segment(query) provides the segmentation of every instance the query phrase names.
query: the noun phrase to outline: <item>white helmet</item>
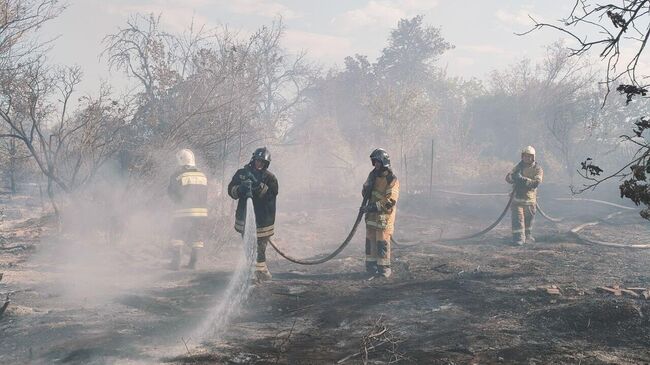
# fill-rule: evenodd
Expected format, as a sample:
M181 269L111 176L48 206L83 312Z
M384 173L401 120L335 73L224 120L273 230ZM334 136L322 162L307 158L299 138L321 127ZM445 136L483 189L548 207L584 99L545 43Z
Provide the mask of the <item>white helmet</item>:
M194 155L192 151L188 149L181 149L176 155L177 160L179 165L182 166L188 166L195 167L195 159Z
M523 154L527 154L535 156L536 152L534 148L535 147L533 147L529 145L522 149L521 153Z

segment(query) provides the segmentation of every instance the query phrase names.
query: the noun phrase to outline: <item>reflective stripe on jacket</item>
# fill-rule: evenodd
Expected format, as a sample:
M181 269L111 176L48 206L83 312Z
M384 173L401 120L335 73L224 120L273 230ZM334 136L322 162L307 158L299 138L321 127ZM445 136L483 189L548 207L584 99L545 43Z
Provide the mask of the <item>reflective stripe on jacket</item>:
M239 187L242 181L245 180L248 173L252 173L260 183L259 188L252 191L252 199L256 221L257 235L258 238L267 237L274 235L274 225L276 213L276 197L278 193L278 181L274 174L266 169L258 171L248 164L237 171L232 178L228 186L228 192L231 198L238 200L235 216L235 230L240 233L243 233L245 229L246 209L246 200L239 196Z
M368 198L368 204L375 204L378 212L366 213L365 220L367 226L386 231L391 235L394 230L394 225L396 214L396 206L399 196L399 182L397 178L390 169L377 173L373 170L369 175L367 180L364 184L364 191L369 191L370 195ZM373 190L368 190L371 185Z
M170 181L168 187L168 194L174 203L174 210L173 214L174 218L189 217L208 217L207 198L207 177L195 167L184 166L170 177Z

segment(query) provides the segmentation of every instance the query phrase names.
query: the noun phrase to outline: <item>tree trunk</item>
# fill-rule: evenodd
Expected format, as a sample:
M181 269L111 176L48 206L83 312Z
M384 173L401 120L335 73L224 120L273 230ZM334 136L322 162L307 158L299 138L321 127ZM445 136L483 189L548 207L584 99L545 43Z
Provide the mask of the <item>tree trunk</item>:
M408 166L407 157L405 153L403 157L404 165L404 190L407 194L408 192Z
M9 142L10 146L9 150L10 158L9 176L10 182L10 187L12 195L15 195L17 191L16 180L16 152L17 154L16 142L14 138L11 138Z
M433 177L434 159L434 141L432 138L431 143L431 149L430 168L430 172L429 191L429 197L431 200L432 194Z
M60 216L60 212L57 204L55 200L55 195L53 189L53 183L52 179L48 176L47 183L47 193L55 215L57 230L60 231L61 227Z
M229 138L227 134L223 143L224 143L222 155L221 178L221 198L222 200L226 199L227 195L228 195L227 188L228 181L226 175L226 170L228 154L228 142ZM220 209L222 213L225 209Z

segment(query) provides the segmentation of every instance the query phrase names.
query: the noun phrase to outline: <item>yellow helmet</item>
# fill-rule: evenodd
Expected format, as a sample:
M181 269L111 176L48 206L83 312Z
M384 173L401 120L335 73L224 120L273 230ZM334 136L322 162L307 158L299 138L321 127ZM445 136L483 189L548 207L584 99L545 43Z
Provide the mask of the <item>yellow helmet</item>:
M195 159L194 155L192 151L188 149L181 149L176 155L177 160L179 165L182 166L188 166L195 167Z
M527 154L535 156L536 152L534 148L535 147L533 147L529 145L522 149L521 154Z

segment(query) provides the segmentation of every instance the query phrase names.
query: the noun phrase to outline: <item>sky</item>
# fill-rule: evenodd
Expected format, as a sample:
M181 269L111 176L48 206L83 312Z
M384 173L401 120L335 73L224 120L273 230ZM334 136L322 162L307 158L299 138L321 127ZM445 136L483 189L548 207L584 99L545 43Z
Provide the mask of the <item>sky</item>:
M464 1L442 0L333 0L326 1L269 0L68 0L68 7L61 15L42 28L46 37L56 37L49 57L55 64L78 65L85 71L81 91L85 93L96 93L102 80L107 81L119 88L128 87L124 77L117 71L110 73L105 61L99 57L102 50L102 39L125 25L129 15L136 13L161 15L164 30L181 33L192 21L211 27L226 25L245 34L251 32L281 15L286 28L283 45L293 52L306 51L310 59L326 68L341 66L347 55L364 54L374 61L385 46L391 29L396 27L398 20L423 14L425 24L441 28L441 35L456 47L442 57L439 64L446 69L450 75L485 79L493 69L502 69L526 56L534 61L543 55L545 46L560 38L561 34L550 29L534 32L525 36L518 36L514 33L531 29L533 23L529 15L540 21L553 22L568 14L573 1L561 0L468 0Z

